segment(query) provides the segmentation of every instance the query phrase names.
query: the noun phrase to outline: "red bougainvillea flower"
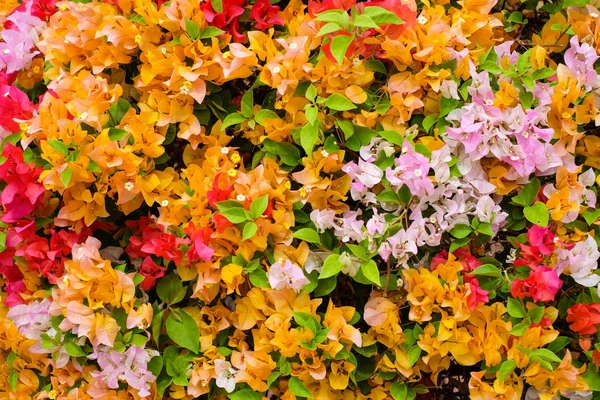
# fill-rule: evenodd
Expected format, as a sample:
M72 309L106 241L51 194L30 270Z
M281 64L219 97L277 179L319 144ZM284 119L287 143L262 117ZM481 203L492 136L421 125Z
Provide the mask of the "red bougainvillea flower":
M600 304L593 304L589 305L585 304L576 304L567 310L567 314L566 321L570 323L570 329L582 335L592 335L596 333L598 329L598 324L600 324Z
M201 259L207 262L211 260L214 250L207 245L211 235L213 232L210 228L196 229L195 225L191 222L184 230L189 236L191 241L191 245L187 254L189 261L194 262Z
M311 0L308 4L308 11L313 19L316 15L329 10L350 10L352 6L356 4L356 0L322 0L324 1Z
M267 0L257 0L253 6L250 12L250 20L256 21L255 28L261 30L265 30L270 27L274 25L284 26L283 20L277 15L280 9L278 6L274 6Z
M531 297L535 301L549 301L554 300L555 295L563 284L555 270L546 266L539 266L534 270L533 270L527 279L516 279L512 282L510 290L513 297L520 298Z
M233 223L232 223L224 216L220 213L216 212L218 213L214 213L212 217L212 221L216 229L219 233L223 233L227 228L233 226Z
M183 256L181 250L179 250L179 245L190 243L187 239L178 238L171 234L164 232L156 226L150 226L148 217L140 218L138 225L142 230L140 238L139 233L130 237L130 241L126 251L130 256L140 258L150 255L154 255L158 257L163 257L170 261L174 261L176 265L180 264ZM132 228L137 224L126 224Z
M7 131L15 133L21 131L20 123L15 121L15 119L22 120L28 120L32 118L33 114L34 106L25 93L16 87L2 84L0 86L0 126Z
M228 200L233 189L231 185L226 185L224 186L219 184L219 178L223 175L219 172L214 178L212 186L212 190L207 191L207 197L209 205L214 208L217 208L216 203L221 201Z
M244 0L224 0L222 3L222 11L220 12L215 11L210 0L206 0L200 7L204 13L206 19L209 24L225 31L233 36L235 42L241 42L245 40L246 36L238 31L239 25L239 17L244 13Z
M156 279L163 277L165 272L166 268L158 265L149 256L143 259L140 269L140 274L144 276L144 280L140 284L141 288L147 291L153 288L156 284Z
M30 214L43 200L44 186L37 182L37 180L41 172L41 168L33 168L28 164L24 163L22 150L9 143L7 143L2 154L6 159L4 163L0 165L0 178L7 184L0 196L0 200L6 211L1 220L6 223L14 222Z
M44 21L48 21L51 16L57 11L56 0L33 0L31 8L31 15L32 15Z

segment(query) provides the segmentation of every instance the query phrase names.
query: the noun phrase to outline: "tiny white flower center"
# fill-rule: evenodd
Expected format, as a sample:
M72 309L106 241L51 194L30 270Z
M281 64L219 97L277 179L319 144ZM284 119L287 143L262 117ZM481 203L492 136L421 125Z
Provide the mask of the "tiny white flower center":
M244 201L246 200L246 196L242 194L238 194L236 198L239 201Z

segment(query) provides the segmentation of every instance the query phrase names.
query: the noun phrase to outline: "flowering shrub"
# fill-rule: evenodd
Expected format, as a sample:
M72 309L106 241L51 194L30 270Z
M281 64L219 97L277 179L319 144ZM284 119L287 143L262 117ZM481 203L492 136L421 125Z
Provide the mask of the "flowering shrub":
M346 399L600 399L600 250L600 208L596 208L600 176L600 11L586 0L530 1L460 0L288 0L113 0L97 1L14 0L1 2L0 83L0 399Z

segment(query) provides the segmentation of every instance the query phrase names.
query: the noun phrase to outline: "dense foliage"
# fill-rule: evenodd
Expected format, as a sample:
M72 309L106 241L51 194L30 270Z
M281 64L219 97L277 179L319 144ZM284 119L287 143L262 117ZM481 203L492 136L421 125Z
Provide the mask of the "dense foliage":
M341 399L600 399L600 270L600 207L596 209L600 175L600 62L600 11L587 1L487 0L281 0L123 0L101 1L1 1L0 84L0 399Z

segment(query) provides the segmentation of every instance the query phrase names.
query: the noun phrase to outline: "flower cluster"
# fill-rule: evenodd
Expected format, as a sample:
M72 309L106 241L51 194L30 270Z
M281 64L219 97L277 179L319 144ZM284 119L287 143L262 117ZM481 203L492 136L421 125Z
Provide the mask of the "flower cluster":
M0 2L0 400L216 399L421 400L442 398L588 400L600 397L600 204L600 5L599 1L391 0L13 0Z

